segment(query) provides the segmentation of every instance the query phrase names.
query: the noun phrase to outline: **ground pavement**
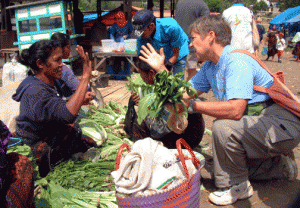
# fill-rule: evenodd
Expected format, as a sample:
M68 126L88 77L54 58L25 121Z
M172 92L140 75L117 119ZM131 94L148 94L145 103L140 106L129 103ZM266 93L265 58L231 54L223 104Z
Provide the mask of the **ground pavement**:
M250 207L259 208L286 208L293 199L300 188L300 145L294 149L297 164L299 169L297 179L294 181L280 180L276 180L257 182L251 182L254 189L254 195L249 199L236 202L235 204L221 207L227 208L231 208L235 207L240 208L246 208ZM300 87L299 83L300 75L300 62L296 62L292 55L289 53L285 53L281 64L277 62L277 57L274 58L274 61L265 61L264 62L272 72L282 71L284 72L286 85L290 88L292 92L300 98ZM211 204L208 200L208 196L210 192L216 190L214 183L211 177L212 160L211 156L211 148L208 148L204 151L206 159L206 165L202 171L202 180L205 190L201 190L201 207L209 207L213 208L218 206ZM200 145L211 147L211 136L205 135ZM212 92L207 94L201 95L201 98L206 101L215 101ZM204 116L206 128L211 129L213 118L208 116ZM259 55L261 59L265 60L267 57Z

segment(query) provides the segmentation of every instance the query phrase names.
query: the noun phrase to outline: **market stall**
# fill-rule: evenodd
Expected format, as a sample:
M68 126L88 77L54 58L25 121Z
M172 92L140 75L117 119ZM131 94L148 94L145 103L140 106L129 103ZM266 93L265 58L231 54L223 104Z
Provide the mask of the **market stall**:
M129 58L134 57L138 57L137 52L132 53L126 52L117 53L115 52L93 52L94 68L94 70L96 70L108 59L106 58L117 57L126 57L126 58L133 67L138 71L138 69L135 65L135 63Z

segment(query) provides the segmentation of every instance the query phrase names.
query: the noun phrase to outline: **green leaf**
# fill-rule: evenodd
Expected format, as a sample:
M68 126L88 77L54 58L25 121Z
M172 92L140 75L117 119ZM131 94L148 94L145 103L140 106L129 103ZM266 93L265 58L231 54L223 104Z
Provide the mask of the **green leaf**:
M140 125L142 122L146 117L149 113L149 109L153 104L155 101L157 97L158 96L154 93L149 93L151 94L148 94L143 98L139 101L138 120L137 120Z

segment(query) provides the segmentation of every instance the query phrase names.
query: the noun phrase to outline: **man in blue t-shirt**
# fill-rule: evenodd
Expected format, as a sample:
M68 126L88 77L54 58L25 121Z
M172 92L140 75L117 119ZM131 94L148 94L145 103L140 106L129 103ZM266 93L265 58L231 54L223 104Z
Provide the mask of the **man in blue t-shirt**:
M181 72L183 72L185 67L186 57L189 52L188 45L188 37L176 21L172 18L166 18L156 19L152 12L148 10L144 9L139 11L133 16L132 23L135 34L138 37L137 42L137 51L139 55L141 46L147 44L145 43L150 43L154 48L158 50L162 47L169 65L173 65L173 73L175 74Z
M219 190L212 192L209 196L210 201L218 205L229 205L240 199L245 199L253 195L253 189L249 180L260 180L284 178L290 180L296 179L298 173L292 150L300 143L300 119L292 113L274 102L269 95L253 90L253 85L269 88L273 82L273 77L252 58L244 53L231 52L236 48L230 45L231 39L231 30L229 26L220 16L210 15L198 19L191 25L191 36L192 40L190 47L195 49L198 61L207 61L200 70L190 81L192 85L200 95L212 89L216 102L203 102L195 100L185 94L182 100L190 112L196 112L208 115L216 118L212 126L213 160L213 172L216 186ZM149 44L147 48L143 45L140 59L146 61L152 68L158 72L165 70L163 63L164 55L161 50L159 55Z

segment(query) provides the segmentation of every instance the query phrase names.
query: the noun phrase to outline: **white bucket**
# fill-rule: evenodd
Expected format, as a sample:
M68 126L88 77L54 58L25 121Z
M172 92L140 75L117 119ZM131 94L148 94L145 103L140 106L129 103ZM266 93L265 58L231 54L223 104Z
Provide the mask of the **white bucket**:
M113 46L114 40L110 39L105 39L101 40L102 47L102 51L105 52L112 52L113 50Z
M124 40L125 45L124 48L125 46L125 51L131 53L138 51L137 50L137 39L127 39L129 40Z

